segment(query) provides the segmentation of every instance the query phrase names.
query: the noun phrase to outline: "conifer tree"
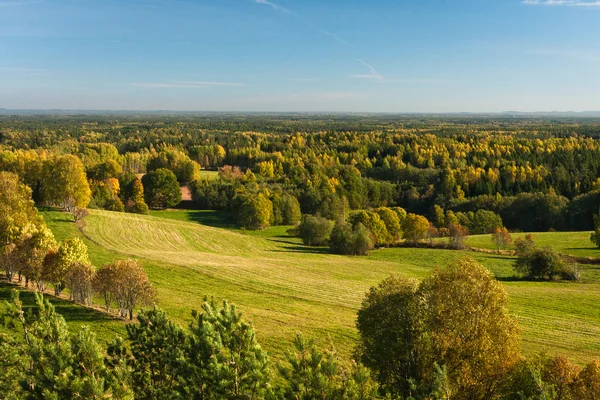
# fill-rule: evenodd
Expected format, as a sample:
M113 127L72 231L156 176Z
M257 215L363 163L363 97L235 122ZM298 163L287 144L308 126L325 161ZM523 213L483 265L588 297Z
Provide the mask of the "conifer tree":
M25 312L17 291L13 291L12 299L2 317L11 320L23 337L14 343L18 353L23 359L15 359L13 354L8 360L4 359L0 360L0 370L4 370L7 363L19 372L14 376L20 378L23 397L30 399L71 399L75 398L96 399L112 398L117 399L131 398L129 391L121 387L117 381L109 379L111 375L119 372L106 366L104 362L104 351L98 344L93 333L86 326L76 334L70 333L63 317L56 312L54 306L40 294L36 294L36 312ZM111 387L107 382L113 382L115 386Z

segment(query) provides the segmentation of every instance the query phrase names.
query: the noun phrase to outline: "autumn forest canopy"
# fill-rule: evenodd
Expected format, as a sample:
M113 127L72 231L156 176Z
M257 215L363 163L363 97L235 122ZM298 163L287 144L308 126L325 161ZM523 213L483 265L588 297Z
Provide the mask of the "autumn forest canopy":
M600 361L592 348L585 362L575 363L561 355L521 351L522 318L510 306L515 282L530 290L562 290L587 305L595 299L576 297L596 288L598 257L592 257L600 247L600 120L579 118L407 115L160 114L149 115L0 115L0 266L7 286L37 293L27 307L16 290L0 309L0 391L10 398L221 399L595 399L600 395ZM323 277L323 290L338 290L333 275L345 282L334 295L353 300L334 304L352 315L352 328L328 329L352 343L350 352L339 354L332 339L325 349L303 333L288 338L275 359L259 345L260 335L232 303L206 297L200 303L180 284L175 321L160 307L168 295L163 291L177 271L169 266L165 276L151 260L196 267L188 278L212 280L216 273L202 274L203 262L216 270L245 259L249 260L229 296L255 291L261 279L279 278L272 263L284 262L285 278L258 288L265 299L280 285L298 298L294 263L323 262L323 269L305 279L313 286ZM128 323L121 336L103 343L89 327L72 330L47 297L66 300ZM390 252L407 250L420 263L445 260L422 274L395 268L392 277L374 261L398 260ZM585 241L573 249L554 243L548 233L584 234ZM368 278L342 276L334 266L352 263L351 268L369 270ZM490 271L486 262L499 262L502 280ZM48 223L47 215L59 215L64 224ZM183 215L171 209L185 210L185 225L173 221ZM529 292L517 301L532 301L537 292ZM240 295L243 306L261 315ZM187 320L180 325L183 304ZM213 225L205 230L194 230L200 225ZM303 319L315 316L303 309Z
M297 200L301 212L335 220L353 210L396 206L434 221L436 204L446 212L461 213L462 223L484 233L470 214L484 209L499 215L504 226L513 231L593 230L593 214L597 213L600 167L598 122L594 120L485 118L472 117L328 116L217 115L201 117L187 116L168 117L40 116L0 117L0 169L15 172L32 188L34 201L59 205L67 199L56 192L56 185L71 186L65 179L78 180L92 191L88 195L85 188L68 195L69 201L75 205L121 211L145 212L147 206L158 209L176 205L180 200L173 177L190 187L195 208L227 210L243 225L253 229L268 224L290 223L291 196ZM275 207L269 215L252 215L253 210L267 199ZM218 180L205 180L200 170L219 170ZM51 175L61 168L72 170L73 176L56 179ZM142 183L135 178L154 171Z

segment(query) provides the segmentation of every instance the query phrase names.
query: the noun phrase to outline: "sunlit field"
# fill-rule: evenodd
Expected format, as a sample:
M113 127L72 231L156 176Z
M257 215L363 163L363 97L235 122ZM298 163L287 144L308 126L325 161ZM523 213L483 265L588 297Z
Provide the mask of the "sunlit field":
M551 354L566 354L581 363L600 357L600 344L596 339L600 334L600 267L582 265L583 283L544 282L530 282L517 279L512 270L513 257L461 251L399 248L374 250L369 257L351 257L331 254L327 248L309 248L286 233L287 227L276 227L256 232L233 229L225 214L202 211L171 211L155 212L148 216L93 210L88 218L84 232L92 260L97 266L115 259L133 257L141 260L159 294L159 306L180 324L187 324L191 309L198 308L205 295L234 302L256 328L261 342L272 354L281 355L294 333L299 332L316 338L323 346L331 341L342 354L350 355L356 338L355 315L368 288L391 274L421 278L427 276L434 267L448 264L461 257L473 257L490 269L505 285L510 295L510 309L519 319L522 329L522 345L525 355L547 350ZM539 245L556 242L558 251L583 248L588 256L599 253L588 245L589 233L541 233L534 235ZM75 318L72 311L66 310L64 315L75 325L89 322L103 339L124 333L123 323L94 318ZM43 215L58 239L82 235L67 215L47 210ZM470 238L470 244L493 248L488 236Z

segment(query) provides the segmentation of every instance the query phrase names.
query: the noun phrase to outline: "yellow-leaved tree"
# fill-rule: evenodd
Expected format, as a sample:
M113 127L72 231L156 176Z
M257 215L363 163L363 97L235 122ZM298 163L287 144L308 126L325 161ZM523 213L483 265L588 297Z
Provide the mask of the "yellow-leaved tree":
M413 396L429 398L458 399L490 399L500 391L506 376L519 358L519 332L517 322L508 312L506 291L487 269L472 259L464 259L445 268L440 268L419 284L412 280L391 277L369 291L358 314L357 325L360 335L357 355L365 365L373 370L383 387L394 395L403 398Z

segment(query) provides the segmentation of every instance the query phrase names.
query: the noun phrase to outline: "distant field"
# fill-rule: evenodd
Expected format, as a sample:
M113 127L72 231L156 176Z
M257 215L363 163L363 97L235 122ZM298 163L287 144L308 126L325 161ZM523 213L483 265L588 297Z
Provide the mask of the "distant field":
M287 227L274 227L263 231L243 233L233 227L226 214L202 211L164 211L145 216L94 210L88 218L85 230L92 260L98 265L116 258L135 257L141 259L159 293L160 307L182 324L187 324L191 308L198 308L205 295L233 301L256 326L260 340L270 352L281 355L295 331L316 337L323 345L331 339L342 354L349 356L356 337L354 325L357 308L368 288L391 274L423 278L434 268L470 255L491 269L509 290L511 310L521 321L524 353L531 354L542 350L568 355L578 362L585 362L600 356L600 267L583 266L584 283L528 282L516 280L512 270L512 258L489 254L423 249L383 249L374 251L370 257L349 257L330 254L327 248L308 248L286 234ZM46 219L57 236L64 237L79 234L72 223L60 213L45 212ZM562 233L533 234L541 245L542 237L551 242L553 234L564 248L586 247L589 243L564 242ZM484 242L490 237L470 238ZM581 237L589 241L589 234L582 233ZM94 327L104 324L93 322Z
M592 244L590 240L591 232L541 232L537 233L531 233L537 246L542 247L550 246L562 253L577 256L583 256L600 257L600 249ZM492 249L496 248L491 239L491 235L476 235L467 237L466 244L470 246L482 248ZM510 235L514 240L525 237L528 233L514 233ZM515 249L514 244L507 249Z
M200 170L200 174L199 175L200 179L217 179L218 177L218 171Z

